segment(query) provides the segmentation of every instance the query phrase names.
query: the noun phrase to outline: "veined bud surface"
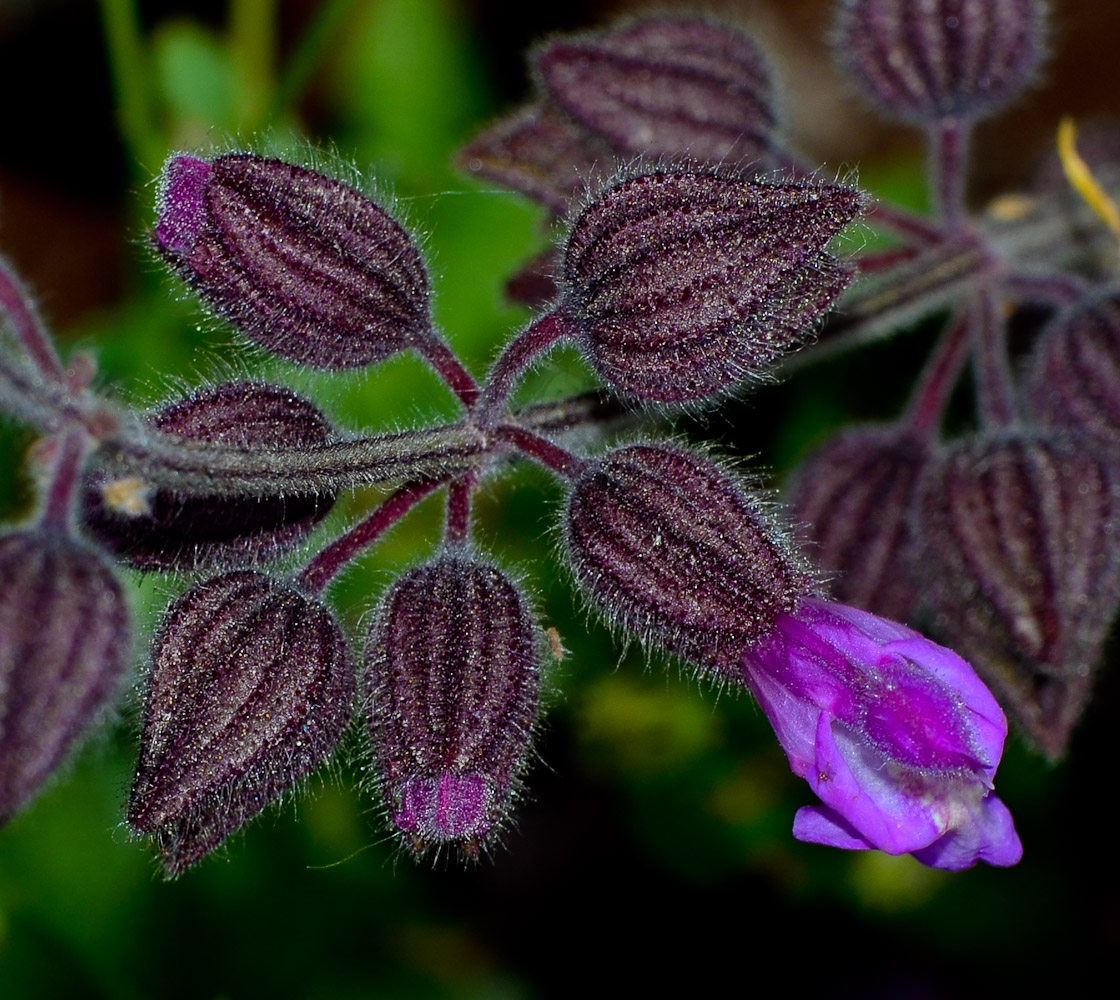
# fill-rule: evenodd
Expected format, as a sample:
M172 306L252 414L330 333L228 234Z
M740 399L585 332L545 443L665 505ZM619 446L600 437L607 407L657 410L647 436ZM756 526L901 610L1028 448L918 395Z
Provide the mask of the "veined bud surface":
M749 39L728 26L694 18L665 18L636 21L603 32L554 39L535 53L532 61L547 94L563 111L623 156L641 155L654 159L690 159L696 162L733 163L744 160L756 161L769 155L775 122L769 76L762 54Z
M625 179L602 190L573 222L563 253L563 303L596 370L614 391L649 402L684 403L703 400L766 371L770 363L799 344L852 279L851 271L826 252L826 245L862 211L864 197L853 188L816 182L772 183L749 182L706 170L670 170Z
M891 619L904 620L911 614L919 594L912 572L912 528L911 511L919 475L932 456L929 444L902 429L850 429L830 439L801 465L791 491L792 518L804 527L814 564L830 575L829 592L839 601Z
M609 622L704 668L734 674L745 650L768 634L778 614L792 611L811 587L811 580L784 537L770 524L761 503L749 495L732 476L699 454L669 444L643 444L620 448L589 464L571 486L565 522L566 549L576 583Z
M155 836L166 874L172 878L194 864L300 780L316 769L334 750L351 718L356 677L344 637L330 610L285 582L252 572L234 572L206 580L187 591L170 606L154 640L137 771L130 798L128 821L135 833Z
M430 847L454 846L472 856L496 834L508 815L529 752L532 729L537 715L540 678L537 627L517 586L498 569L460 554L445 554L395 581L383 600L365 651L365 684L370 731L382 790L393 826L417 854Z
M1031 738L1049 757L1060 757L1089 694L1091 678L1120 599L1120 561L1114 541L1120 522L1120 475L1108 457L1066 438L1021 432L960 442L922 476L918 495L919 536L924 543L922 562L937 585L926 589L939 633L966 655Z
M974 119L990 115L1014 99L1030 80L1044 52L1047 4L1034 0L840 0L835 48L855 83L871 101L893 117L919 124L945 119Z
M1114 288L1106 295L1087 302L1080 302L1055 317L1035 347L1028 385L1028 401L1032 415L1048 426L1086 433L1107 447L1120 447L1120 292Z
M130 633L128 609L120 585L105 560L96 551L58 529L45 527L0 536L0 827L38 792L85 731L110 706L127 666Z
M274 559L298 544L321 522L334 504L333 494L296 494L265 497L229 495L185 496L166 489L144 490L134 480L116 481L94 471L87 479L83 499L83 518L92 534L128 564L142 570L195 569ZM197 392L156 412L149 420L157 430L197 441L244 448L315 446L328 442L333 429L316 406L285 387L256 382L229 382Z
M419 250L407 232L384 209L348 185L306 168L244 152L205 160L177 153L165 164L153 241L160 254L199 294L207 304L257 344L287 359L318 368L342 369L371 365L432 336L427 271Z

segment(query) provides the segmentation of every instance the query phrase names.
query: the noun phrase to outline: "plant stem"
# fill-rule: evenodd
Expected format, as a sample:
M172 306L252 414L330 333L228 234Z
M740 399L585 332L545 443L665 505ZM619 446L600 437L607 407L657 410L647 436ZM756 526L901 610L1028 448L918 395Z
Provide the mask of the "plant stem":
M562 339L575 335L576 331L572 322L560 308L538 320L509 342L491 369L473 412L476 423L483 428L492 427L498 420L518 379L532 362Z
M229 43L235 75L235 90L237 105L237 120L240 127L251 132L258 129L272 89L275 70L276 24L277 7L276 0L230 0Z
M61 530L65 530L68 526L77 490L80 483L82 463L86 450L86 436L79 427L70 427L54 440L58 450L56 461L47 492L41 519L42 526Z
M957 227L966 216L965 195L966 169L968 147L972 124L953 118L941 119L933 130L931 136L931 175L934 201L940 219L949 229Z
M142 37L139 18L135 0L100 0L108 57L117 105L117 117L122 138L130 151L134 162L151 174L155 173L166 152L164 139L156 125L155 104L152 82L154 78Z
M922 438L928 440L933 438L940 426L945 408L972 346L971 314L969 310L961 310L954 315L949 325L940 337L923 370L906 410L903 422Z
M445 479L434 479L411 484L399 490L382 503L364 520L330 544L313 558L296 578L296 584L311 594L320 594L336 574L374 543L382 534L422 500L444 484Z
M477 486L477 477L472 471L452 481L448 490L445 535L445 542L449 545L462 546L469 540L473 494Z
M262 117L265 122L273 122L298 101L328 45L332 41L353 5L353 0L325 0L317 5L293 52L288 58Z
M517 425L505 423L498 426L495 431L498 438L513 445L521 452L562 477L570 479L575 477L587 464L585 460L562 448L542 436Z
M422 343L418 348L425 359L430 363L437 373L455 394L466 409L471 410L479 396L478 384L459 358L443 340L437 336L433 335Z
M62 385L68 385L65 372L48 334L31 302L29 295L4 258L0 257L0 317L6 317L24 351L43 377Z
M1000 315L1000 303L990 291L985 290L973 298L969 305L969 324L972 335L978 397L978 409L987 428L997 428L1012 425L1017 419L1014 387L1006 345L1005 326Z

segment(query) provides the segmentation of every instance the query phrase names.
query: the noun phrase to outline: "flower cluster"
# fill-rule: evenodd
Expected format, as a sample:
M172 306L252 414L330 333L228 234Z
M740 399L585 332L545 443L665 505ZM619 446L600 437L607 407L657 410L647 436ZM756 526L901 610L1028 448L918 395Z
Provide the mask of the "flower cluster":
M36 517L0 538L0 823L22 808L116 695L129 652L128 612L113 562L143 573L185 572L189 584L165 611L149 651L139 755L126 818L133 833L154 840L167 876L178 876L332 757L348 729L360 727L386 821L406 850L478 856L502 835L529 767L549 649L531 594L472 537L474 497L514 457L536 462L564 482L560 553L581 596L613 628L757 699L791 764L820 800L796 814L794 836L809 842L907 855L944 870L1017 863L1023 848L993 785L1008 729L997 695L1038 746L1053 756L1064 750L1120 595L1117 366L1120 299L1098 280L1108 252L1080 198L1052 190L995 217L969 219L963 191L969 129L1028 84L1044 45L1045 7L1037 0L908 4L898 0L840 0L834 34L848 74L882 110L929 131L938 216L924 220L818 176L785 143L762 53L743 33L704 18L652 18L546 43L532 54L537 96L468 144L460 161L470 171L541 201L564 230L556 248L518 273L507 290L537 311L478 382L435 325L426 261L409 229L356 185L308 166L244 151L171 154L161 176L151 248L214 314L267 354L325 373L373 366L405 350L422 356L456 397L456 421L370 436L334 426L317 404L282 384L247 378L209 386L140 414L93 389L89 359L63 365L16 277L0 263L0 406L38 429L44 500ZM665 433L608 434L627 412L662 418L711 406L780 369L782 359L820 334L839 346L947 304L952 318L905 415L894 426L843 431L801 467L791 497L814 546L802 551L768 502L724 461ZM440 545L387 587L362 643L348 634L326 595L331 581L424 498L445 496ZM521 376L561 341L577 346L603 391L556 401L513 404ZM1005 305L1039 304L1053 314L1020 381L1010 375ZM980 431L944 444L939 437L946 400L967 357L978 371ZM345 531L324 539L324 519L343 493L373 483L387 496ZM863 215L897 239L892 248L844 258L836 239ZM909 626L924 622L973 659L982 677L962 658ZM1037 247L1057 241L1041 268Z

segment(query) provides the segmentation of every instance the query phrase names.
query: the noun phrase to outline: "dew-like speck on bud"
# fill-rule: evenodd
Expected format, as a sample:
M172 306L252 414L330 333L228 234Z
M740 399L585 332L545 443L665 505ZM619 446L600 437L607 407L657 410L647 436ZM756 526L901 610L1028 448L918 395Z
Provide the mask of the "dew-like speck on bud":
M1091 678L1120 598L1120 558L1113 540L1120 525L1120 473L1110 459L1082 443L1046 434L1020 432L962 441L925 472L919 485L917 537L924 543L921 561L930 582L923 593L932 608L938 633L966 656L1039 748L1051 757L1060 757L1090 692Z
M811 588L810 577L762 506L737 480L703 455L668 444L640 444L617 449L588 464L571 486L565 521L566 549L576 583L608 622L703 668L734 675L745 650L768 635L777 614L792 611Z
M643 155L650 158L722 163L760 160L769 154L775 122L769 77L762 54L754 43L731 27L695 18L664 18L637 21L603 32L552 40L535 53L533 62L546 93L566 113L623 155Z
M941 119L977 119L994 113L1014 99L1030 80L1045 51L1046 3L1034 0L840 0L834 50L863 94L890 116L922 125Z
M165 260L196 290L207 304L255 343L285 358L318 368L343 369L370 365L431 337L428 276L422 256L409 234L384 209L348 185L304 167L250 154L228 154L208 161L176 153L164 168L153 243Z
M919 591L912 574L911 508L918 478L931 455L928 443L902 429L861 429L845 431L828 441L801 465L791 492L791 518L803 528L813 562L830 577L829 592L836 600L893 620L906 620L916 604Z
M531 734L538 710L540 637L526 601L516 585L501 570L461 554L445 554L397 579L385 596L366 645L365 684L371 737L389 819L406 845L417 853L450 845L469 857L485 847L505 824L529 753Z
M1028 385L1028 403L1032 416L1048 426L1086 433L1107 447L1120 448L1120 293L1113 289L1105 296L1080 302L1055 316L1035 347Z
M36 794L88 728L111 704L127 665L130 631L128 610L121 587L105 560L93 549L56 528L44 527L0 537L0 827Z
M167 489L149 489L139 480L112 478L93 470L87 478L82 500L85 527L121 559L139 570L183 570L266 561L279 557L303 540L332 509L333 494L295 494L271 496L181 495ZM151 424L160 431L196 441L245 448L318 446L328 441L333 429L316 406L285 387L258 382L231 382L204 389L162 408L151 417Z
M627 178L602 190L573 222L563 253L564 308L575 323L594 367L614 391L650 402L683 403L703 400L745 379L763 375L773 361L801 343L852 278L851 271L830 256L825 247L864 207L861 193L842 185L811 182L781 183L748 182L705 170L671 170Z
M206 580L187 591L170 606L154 640L138 766L130 798L127 822L136 833L156 837L164 870L170 878L189 868L317 767L333 752L351 718L356 680L344 636L329 609L285 582L252 572L234 572Z

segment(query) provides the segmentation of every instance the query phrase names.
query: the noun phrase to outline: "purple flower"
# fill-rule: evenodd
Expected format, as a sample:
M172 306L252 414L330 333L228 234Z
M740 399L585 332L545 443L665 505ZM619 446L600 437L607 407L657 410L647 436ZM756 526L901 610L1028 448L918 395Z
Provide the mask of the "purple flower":
M792 829L797 839L850 849L879 849L890 854L911 853L924 864L950 870L966 869L981 860L1004 867L1018 863L1023 852L1008 809L991 791L1008 729L1003 711L966 661L903 625L846 606L811 598L803 600L796 612L778 614L772 633L743 656L744 679L768 717L795 773L806 779L823 804L800 809Z

